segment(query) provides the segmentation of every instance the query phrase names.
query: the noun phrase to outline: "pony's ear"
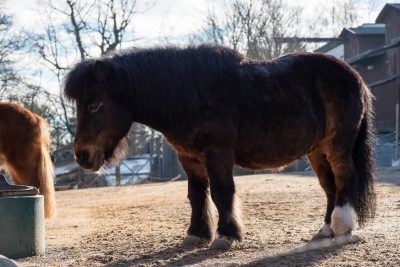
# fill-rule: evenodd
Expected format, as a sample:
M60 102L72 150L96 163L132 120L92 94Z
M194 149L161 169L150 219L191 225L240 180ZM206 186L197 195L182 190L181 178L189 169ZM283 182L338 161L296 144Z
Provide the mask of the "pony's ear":
M106 63L100 60L96 60L94 64L93 71L93 75L96 81L99 82L105 82L107 79L109 74L107 68Z

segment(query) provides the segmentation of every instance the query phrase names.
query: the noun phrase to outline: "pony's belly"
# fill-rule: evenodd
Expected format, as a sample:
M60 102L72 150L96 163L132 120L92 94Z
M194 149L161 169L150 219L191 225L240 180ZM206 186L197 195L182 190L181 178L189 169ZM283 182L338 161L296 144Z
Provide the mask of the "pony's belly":
M237 147L235 154L236 163L243 167L255 169L274 169L286 166L302 157L311 151L317 144L319 140L317 136L311 136L311 138L297 138L288 139L283 142L279 142L263 139L258 142L253 142L245 146Z
M307 120L304 116L297 119L303 122L299 126L299 122L287 123L289 119L280 125L271 123L267 126L254 124L249 124L239 130L237 141L235 148L235 155L237 164L248 168L261 169L273 169L285 166L300 158L310 152L318 143L322 139L324 134L322 122L315 120Z
M282 159L270 159L258 160L246 159L248 160L238 159L236 160L236 164L240 166L245 168L256 169L278 169L280 168L288 165L301 157L301 156L288 159L290 158Z

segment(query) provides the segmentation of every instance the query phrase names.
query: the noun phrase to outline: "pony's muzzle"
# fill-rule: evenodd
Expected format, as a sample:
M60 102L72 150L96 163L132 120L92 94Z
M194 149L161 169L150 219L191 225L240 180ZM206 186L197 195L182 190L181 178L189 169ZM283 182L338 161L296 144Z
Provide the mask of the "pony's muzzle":
M83 167L89 165L90 161L89 163L90 156L89 151L85 149L81 149L83 150L80 150L75 153L75 157L78 164Z
M75 158L77 162L82 168L93 171L98 171L104 164L104 154L101 150L95 149L94 148L90 146L91 147L86 147L75 150Z

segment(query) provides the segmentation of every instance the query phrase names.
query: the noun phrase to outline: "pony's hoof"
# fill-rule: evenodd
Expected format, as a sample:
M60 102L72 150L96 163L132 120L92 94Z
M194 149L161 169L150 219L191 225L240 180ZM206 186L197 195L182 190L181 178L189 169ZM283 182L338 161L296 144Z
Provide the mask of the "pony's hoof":
M312 240L319 240L329 238L333 238L334 234L330 226L331 225L329 225L325 223L313 237Z
M331 228L335 236L340 236L347 235L351 234L352 230L354 230L356 225L355 218L355 213L353 208L348 204L347 204L342 207L336 206L334 210L333 211L331 218Z
M352 229L347 225L341 222L336 222L333 229L334 235L334 237L341 236L346 236L351 235Z
M220 236L216 237L211 245L210 249L225 250L229 250L232 246L234 240L233 239L226 236Z
M197 236L191 235L188 234L184 239L182 243L181 244L182 247L194 247L201 246L208 243L209 241L206 239L201 238Z
M358 242L362 239L361 238L355 235L349 234L345 234L347 235L339 235L334 237L334 239L333 239L336 244L340 244L353 243Z

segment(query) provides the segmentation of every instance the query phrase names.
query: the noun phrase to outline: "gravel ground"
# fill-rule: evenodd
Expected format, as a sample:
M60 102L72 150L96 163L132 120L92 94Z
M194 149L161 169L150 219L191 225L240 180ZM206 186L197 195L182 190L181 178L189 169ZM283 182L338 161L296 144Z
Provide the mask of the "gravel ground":
M325 206L325 197L313 173L286 173L235 177L238 194L241 199L246 229L244 241L226 252L210 250L206 246L193 249L184 249L179 246L185 235L190 216L190 208L186 195L187 181L154 184L57 192L59 218L46 222L46 232L47 252L45 256L27 258L17 260L23 266L177 266L184 265L207 266L236 266L240 265L255 266L356 266L376 265L400 266L400 170L379 170L378 197L378 208L377 217L363 228L353 232L356 236L349 242L308 243L310 239L322 223Z

